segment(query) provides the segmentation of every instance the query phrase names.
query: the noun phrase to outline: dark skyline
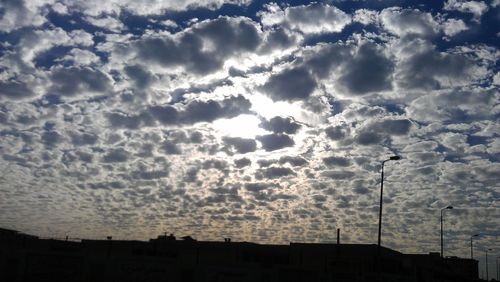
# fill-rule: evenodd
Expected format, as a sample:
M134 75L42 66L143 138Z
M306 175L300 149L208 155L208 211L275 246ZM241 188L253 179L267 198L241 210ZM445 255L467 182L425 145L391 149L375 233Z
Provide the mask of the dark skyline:
M209 241L224 238L268 244L287 244L291 242L323 243L336 241L336 228L342 229L344 243L377 244L381 161L398 154L403 159L385 164L382 245L406 253L427 253L440 251L440 210L450 205L455 208L445 211L443 226L444 254L469 258L471 235L481 233L474 241L475 253L482 264L486 248L493 248L492 257L498 256L500 216L500 150L498 49L500 1L358 1L262 1L240 0L168 1L154 0L145 5L138 1L29 0L21 1L4 0L0 2L0 226L46 237L145 239L167 232Z
M308 281L398 281L427 282L443 281L452 282L473 282L486 281L478 279L478 261L467 258L440 258L439 253L419 254L406 254L373 244L327 244L293 243L280 245L258 244L250 242L235 242L228 238L223 241L198 241L190 237L176 238L173 234L160 236L147 242L141 241L113 240L112 236L104 240L86 240L76 241L44 239L10 230L0 228L0 247L5 251L0 253L0 278L9 281L187 281Z

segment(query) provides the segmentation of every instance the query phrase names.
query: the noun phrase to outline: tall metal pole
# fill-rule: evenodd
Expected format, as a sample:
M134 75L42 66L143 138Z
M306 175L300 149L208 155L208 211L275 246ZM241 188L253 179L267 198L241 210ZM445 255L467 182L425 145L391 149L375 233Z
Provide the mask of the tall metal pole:
M379 215L378 236L378 247L382 246L381 245L381 231L382 217L383 199L383 190L384 172L384 167L385 161L382 162L381 173L381 187L380 196Z
M473 259L473 237L478 237L479 235L480 234L475 234L471 236L470 240L471 242L470 241L471 251L471 259Z
M441 215L440 219L441 227L440 237L441 245L441 258L443 258L443 210L445 209L441 209Z
M441 246L441 258L445 257L444 256L444 252L443 251L444 247L443 234L443 211L447 209L453 209L453 206L448 206L442 209L441 210L441 214L440 218L441 228L440 236Z
M470 250L471 255L471 259L473 259L473 236L471 236L470 241L470 245L471 249Z
M395 161L402 159L401 158L401 157L396 155L395 156L391 156L390 158L383 161L382 160L381 175L381 188L380 197L379 216L378 236L378 247L382 246L381 245L381 230L382 220L383 200L383 191L384 171L384 165L386 161L396 160ZM380 249L379 247L379 251L380 253Z
M485 251L486 256L486 260L485 264L486 268L486 281L490 280L489 279L488 272L488 250L489 250L491 249L486 249L486 253Z

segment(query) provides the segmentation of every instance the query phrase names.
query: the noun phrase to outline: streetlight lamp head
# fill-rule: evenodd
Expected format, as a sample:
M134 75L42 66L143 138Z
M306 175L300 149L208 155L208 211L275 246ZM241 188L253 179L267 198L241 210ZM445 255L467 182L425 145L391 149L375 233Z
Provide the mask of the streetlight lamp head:
M395 155L397 156L392 156L391 155L390 160L400 160L401 158L402 157Z

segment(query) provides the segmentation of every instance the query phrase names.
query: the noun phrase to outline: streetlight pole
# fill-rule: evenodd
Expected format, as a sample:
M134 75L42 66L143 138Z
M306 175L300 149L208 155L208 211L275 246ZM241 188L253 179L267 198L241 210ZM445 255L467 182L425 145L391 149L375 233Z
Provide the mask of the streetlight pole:
M470 239L471 255L471 259L473 259L473 237L478 237L479 235L480 234L475 234L471 236Z
M488 251L490 251L493 249L486 249L485 253L486 259L485 263L486 271L486 280L489 281L488 266Z
M378 247L382 246L381 245L381 231L382 217L383 197L383 191L384 171L384 166L385 162L393 160L399 160L402 158L399 156L391 156L390 158L383 161L382 160L381 175L381 188L380 197L379 216L378 235Z
M443 240L443 211L447 209L453 209L453 206L448 206L442 209L441 210L441 215L440 219L441 227L440 237L441 245L441 258L443 258L444 257L443 252L443 245L444 247Z

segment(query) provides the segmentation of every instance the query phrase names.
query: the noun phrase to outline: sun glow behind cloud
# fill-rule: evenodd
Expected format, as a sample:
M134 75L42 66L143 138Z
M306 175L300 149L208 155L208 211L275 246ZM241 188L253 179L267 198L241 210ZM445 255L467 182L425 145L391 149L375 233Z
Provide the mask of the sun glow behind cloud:
M257 116L250 114L243 114L234 118L228 119L222 119L214 121L213 125L214 129L218 131L223 136L235 137L248 138L254 138L258 135L269 133L265 130L258 126L262 122Z

